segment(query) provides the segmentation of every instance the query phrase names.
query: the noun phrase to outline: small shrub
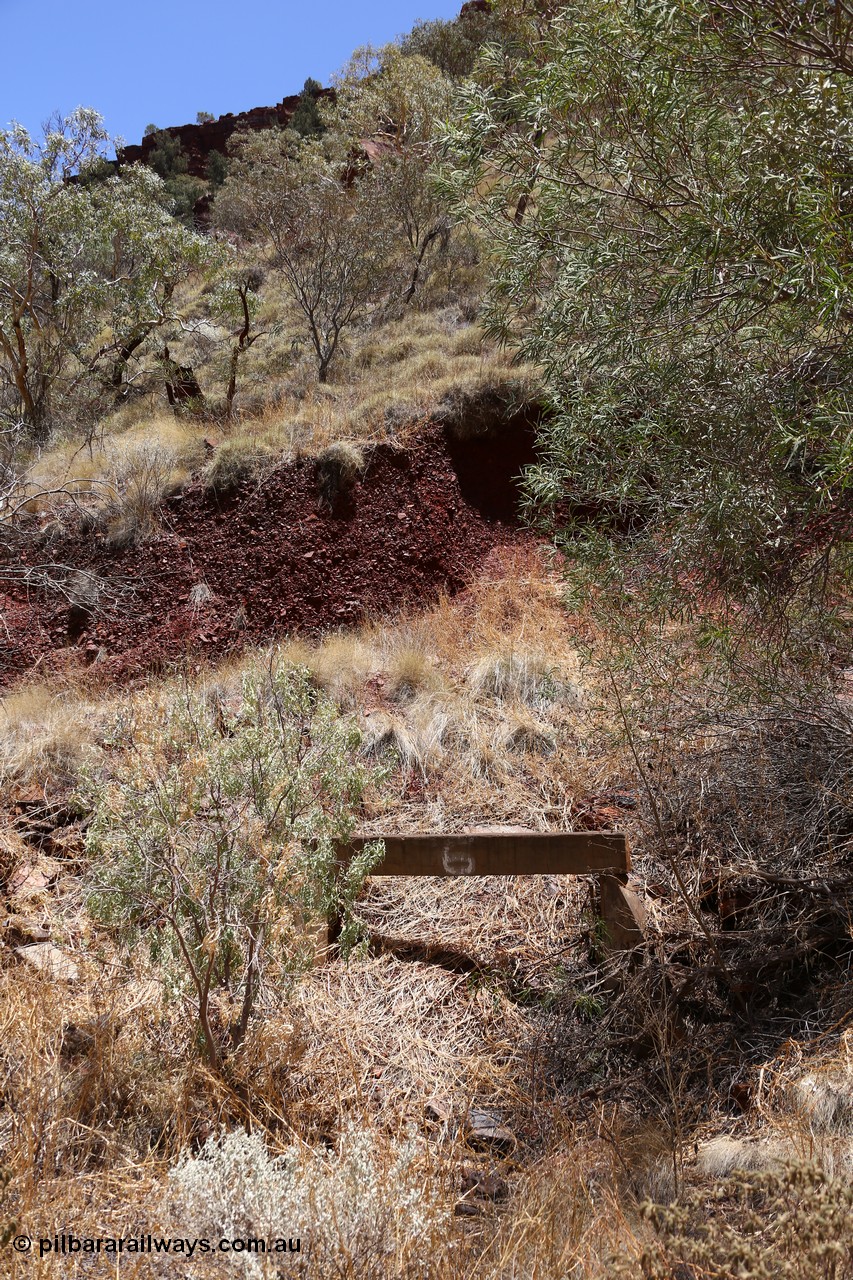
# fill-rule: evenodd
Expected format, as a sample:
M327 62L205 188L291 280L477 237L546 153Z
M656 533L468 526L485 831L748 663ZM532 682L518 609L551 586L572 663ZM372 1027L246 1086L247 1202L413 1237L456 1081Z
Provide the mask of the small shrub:
M448 358L441 349L431 349L424 352L411 361L407 370L407 377L410 382L415 383L434 380L448 374Z
M217 448L205 469L203 477L206 486L216 494L230 494L258 474L266 463L270 463L270 453L250 440L243 438L236 438L225 442Z
M515 717L506 734L504 745L507 750L538 755L548 757L556 751L556 736L553 729L549 726L541 724L529 717L520 715Z
M300 1254L288 1254L286 1271L314 1280L402 1280L414 1277L424 1280L438 1273L452 1225L449 1213L418 1168L419 1146L412 1140L385 1148L373 1133L350 1124L343 1129L337 1153L316 1153L292 1148L276 1159L270 1156L260 1137L239 1130L207 1141L197 1156L184 1156L170 1177L182 1217L199 1235L300 1239ZM262 1257L244 1256L245 1275L252 1279L265 1275Z
M481 329L475 325L466 325L458 330L453 336L452 349L454 355L482 355L484 351L484 337Z
M90 772L84 792L94 816L87 834L87 848L95 857L88 894L89 911L128 944L144 933L171 986L191 993L208 1061L214 1069L244 1040L252 1011L268 970L281 980L310 959L304 925L308 917L346 914L379 850L377 846L338 873L335 843L353 833L356 809L369 776L356 757L361 735L313 686L307 671L275 668L246 672L237 708L183 685L160 708L118 728L117 743L126 747L102 774ZM229 1025L216 1024L223 1008Z
M577 688L560 680L559 675L552 662L544 654L509 652L488 654L469 667L466 673L466 681L474 696L492 696L500 701L518 700L540 711L560 699L578 703L580 696Z
M113 495L105 510L108 543L115 547L130 546L156 533L159 528L163 502L177 486L178 456L173 449L154 444L134 450L114 471L112 481Z
M441 676L427 655L419 648L407 646L395 651L389 664L389 693L397 701L406 701L423 691L434 691L441 687Z
M719 1280L848 1280L853 1274L853 1188L827 1178L813 1165L789 1165L785 1170L734 1176L720 1183L709 1193L707 1186L690 1190L681 1203L665 1206L647 1204L642 1211L658 1232L661 1244L648 1252L642 1260L643 1275L652 1280L667 1280L678 1274Z
M405 771L416 770L425 776L429 764L434 762L441 754L441 737L446 721L439 716L433 723L422 724L406 722L403 718L380 710L367 717L362 750L365 755L386 762L392 766L399 765Z
M333 633L325 638L317 649L305 653L304 664L310 671L317 685L342 709L352 709L357 705L359 693L377 662L375 653L354 635L347 633Z
M188 597L188 604L195 614L211 603L215 598L214 593L205 581L199 581L194 584L190 590Z

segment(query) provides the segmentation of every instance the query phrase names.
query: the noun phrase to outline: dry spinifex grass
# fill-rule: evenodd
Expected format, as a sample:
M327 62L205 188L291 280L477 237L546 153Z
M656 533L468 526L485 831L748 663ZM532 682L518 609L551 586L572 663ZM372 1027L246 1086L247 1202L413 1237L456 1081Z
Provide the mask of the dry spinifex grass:
M0 1043L4 1096L0 1117L0 1160L12 1172L10 1211L47 1233L76 1222L152 1225L166 1172L183 1149L196 1147L224 1126L260 1129L273 1152L299 1141L314 1150L338 1143L348 1119L381 1136L389 1154L412 1125L431 1151L431 1174L450 1208L466 1194L463 1170L500 1176L508 1198L470 1218L453 1219L453 1249L443 1256L435 1280L561 1280L609 1275L609 1255L637 1256L649 1229L634 1217L634 1199L654 1185L655 1164L673 1157L639 1113L673 1111L665 1136L692 1150L692 1138L719 1134L718 1101L672 1058L668 1085L654 1094L624 1044L650 1041L654 1060L693 1048L651 1033L638 999L631 1026L614 1000L603 1017L593 1004L585 949L587 891L580 881L541 880L374 881L361 908L371 931L465 955L470 971L384 954L326 961L290 992L266 991L252 1033L225 1082L200 1068L182 1005L165 1000L141 954L122 968L105 939L83 939L77 886L49 892L40 905L82 964L80 981L64 986L10 965L0 975ZM364 822L410 830L456 830L485 822L517 822L541 830L572 825L590 794L623 786L630 770L577 660L575 627L559 603L559 586L533 550L495 558L481 582L422 615L282 648L281 658L305 665L342 710L363 716L366 746L393 767L385 786L374 794ZM121 705L142 707L165 696L162 684L147 688L102 699L84 686L23 689L5 701L4 749L8 777L67 785L80 765L80 745ZM549 1024L551 1038L570 1025L563 1060L581 1047L593 1096L584 1126L566 1119L572 1099L540 1050L547 1003L556 998L563 1021ZM743 1120L742 1129L765 1127L841 1158L850 1136L829 1130L815 1138L816 1117L785 1103L803 1082L766 1098L761 1118ZM477 1108L490 1110L512 1129L518 1146L509 1154L479 1151L467 1143L464 1115ZM210 692L225 700L238 696L242 658L203 675ZM692 922L663 898L654 917L661 939L675 915L685 936ZM700 1143L700 1163L686 1168L687 1179L713 1176ZM449 1109L447 1120L429 1121L425 1104L437 1100ZM694 1128L697 1101L707 1106L702 1133ZM601 1023L586 1041L582 1015ZM643 967L632 990L642 994ZM649 996L649 1023L659 1011Z

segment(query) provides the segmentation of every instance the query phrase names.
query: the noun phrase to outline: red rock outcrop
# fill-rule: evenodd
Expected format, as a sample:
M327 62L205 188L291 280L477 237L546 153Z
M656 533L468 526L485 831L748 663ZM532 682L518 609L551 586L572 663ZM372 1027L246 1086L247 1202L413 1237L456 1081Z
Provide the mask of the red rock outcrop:
M270 476L219 497L197 484L166 502L161 533L139 545L122 549L111 547L100 533L72 527L49 549L58 564L72 565L122 589L115 606L90 616L71 633L68 601L10 589L0 600L0 687L37 665L43 669L72 660L97 663L102 676L124 680L171 661L190 650L213 655L286 632L316 633L429 603L442 592L458 592L498 549L528 541L517 515L519 472L534 458L532 414L520 412L499 432L458 438L452 429L430 426L408 449L382 443L366 451L364 472L333 510L323 500L316 461L306 458L286 463ZM21 549L28 564L45 555L34 528L32 544Z
M160 131L180 141L188 160L188 171L193 177L206 178L208 158L213 151L225 155L231 138L236 132L252 132L287 126L296 109L301 95L294 93L273 106L260 106L241 113L228 113L211 121L168 127ZM140 145L127 145L117 156L119 163L146 162L157 143L156 135L145 136ZM334 92L330 89L321 89L317 97L326 97Z

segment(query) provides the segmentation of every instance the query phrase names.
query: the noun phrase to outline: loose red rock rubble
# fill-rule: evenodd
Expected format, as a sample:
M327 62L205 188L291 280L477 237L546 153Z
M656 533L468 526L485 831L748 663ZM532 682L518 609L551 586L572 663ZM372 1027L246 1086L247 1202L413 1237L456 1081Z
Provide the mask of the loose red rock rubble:
M73 529L49 547L51 560L97 575L114 589L127 589L112 606L83 618L61 598L11 592L0 602L5 630L0 628L0 683L7 683L38 665L42 668L75 659L94 664L109 678L127 679L166 664L191 651L214 655L286 632L318 633L430 602L441 592L461 590L492 550L530 537L519 526L516 511L519 471L532 457L532 434L524 429L462 441L433 426L409 449L380 444L368 451L365 471L332 512L320 497L316 462L308 458L297 460L229 495L217 497L198 482L165 504L162 532L140 545L121 550L111 547L102 531ZM34 541L25 553L30 564L42 554Z

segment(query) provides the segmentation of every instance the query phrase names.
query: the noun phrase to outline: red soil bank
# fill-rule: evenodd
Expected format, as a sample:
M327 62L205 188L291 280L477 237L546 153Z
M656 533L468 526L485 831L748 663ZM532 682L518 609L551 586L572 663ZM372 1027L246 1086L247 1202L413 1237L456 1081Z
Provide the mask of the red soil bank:
M365 471L332 512L322 500L317 465L309 458L285 465L265 480L219 498L195 485L166 504L162 533L141 545L123 550L110 549L100 532L73 531L49 548L52 561L92 572L116 586L132 586L117 605L91 617L54 598L8 595L3 608L6 634L0 629L0 682L76 653L113 678L128 678L179 657L190 649L212 655L290 630L315 633L430 602L440 591L461 589L494 547L524 539L516 514L519 471L533 457L531 428L517 420L499 432L462 441L433 426L409 450L383 444L370 449ZM201 582L213 592L213 599L193 608L189 593ZM48 555L34 542L26 554L30 565Z

